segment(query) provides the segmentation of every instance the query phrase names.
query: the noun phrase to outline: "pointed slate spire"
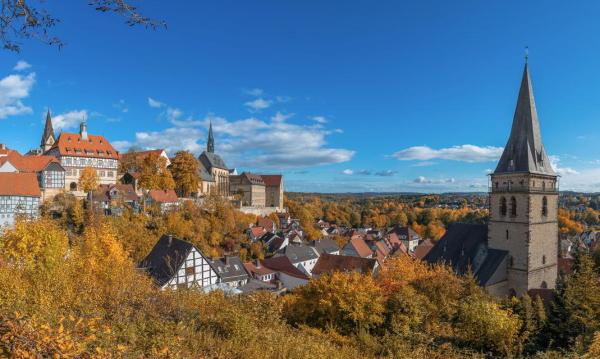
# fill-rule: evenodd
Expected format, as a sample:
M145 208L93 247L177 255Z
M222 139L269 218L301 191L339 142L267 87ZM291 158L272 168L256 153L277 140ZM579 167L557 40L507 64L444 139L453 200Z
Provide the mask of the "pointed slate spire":
M513 120L510 136L494 173L521 172L525 172L555 175L543 145L539 123L534 99L532 86L527 61L525 65L516 108Z
M209 127L208 137L207 144L207 152L212 153L214 153L214 140L212 128L212 122L210 122Z
M52 124L50 110L48 109L45 122L45 126L41 141L41 146L42 148L48 144L48 139L52 137L52 143L49 144L53 144L55 140L55 136Z

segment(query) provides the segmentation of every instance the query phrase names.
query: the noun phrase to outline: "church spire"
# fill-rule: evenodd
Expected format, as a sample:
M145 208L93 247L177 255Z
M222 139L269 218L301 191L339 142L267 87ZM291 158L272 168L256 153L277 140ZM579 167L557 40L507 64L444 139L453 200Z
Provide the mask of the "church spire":
M214 153L214 140L212 126L212 122L210 122L209 127L208 137L207 144L207 152L212 153Z
M50 147L55 141L55 136L52 124L52 123L50 111L49 108L47 111L44 130L41 141L41 148L47 151L46 147Z
M519 172L541 173L542 174L555 175L543 145L539 123L535 104L527 60L525 64L510 136L494 173Z

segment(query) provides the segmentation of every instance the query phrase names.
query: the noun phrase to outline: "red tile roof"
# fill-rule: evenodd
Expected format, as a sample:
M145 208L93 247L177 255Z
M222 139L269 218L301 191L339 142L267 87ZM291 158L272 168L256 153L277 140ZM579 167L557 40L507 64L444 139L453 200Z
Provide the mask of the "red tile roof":
M372 256L373 254L372 250L368 246L363 239L357 238L353 238L350 242L359 256L365 258Z
M107 140L103 136L89 135L87 140L82 140L80 133L66 133L64 132L60 134L58 139L50 151L56 148L61 156L89 157L100 158L104 158L119 159L119 154Z
M266 186L280 186L282 181L282 175L260 175L261 178L262 176L263 182L264 182Z
M313 275L335 272L347 272L356 271L362 273L371 273L375 267L376 259L356 257L352 256L334 255L323 253L319 258L312 271Z
M178 198L176 193L175 191L171 189L172 190L150 190L148 194L155 202L164 203L166 203L177 202Z
M263 227L265 230L269 231L273 231L274 229L274 222L270 219L267 217L260 217L257 221L257 226Z
M264 234L265 233L265 229L263 227L259 226L256 226L251 228L251 232L253 237L258 237Z
M275 273L275 271L266 267L263 265L257 266L255 262L247 262L243 264L247 272L251 274L251 276L259 275L261 276Z
M36 174L34 173L0 173L0 196L20 196L39 197L41 194Z
M416 247L414 252L414 256L419 259L423 259L429 252L434 246L428 238Z
M278 257L274 257L268 258L263 261L263 265L275 271L279 272L284 273L291 276L302 279L309 279L309 277L293 265L289 258L286 256L280 256Z

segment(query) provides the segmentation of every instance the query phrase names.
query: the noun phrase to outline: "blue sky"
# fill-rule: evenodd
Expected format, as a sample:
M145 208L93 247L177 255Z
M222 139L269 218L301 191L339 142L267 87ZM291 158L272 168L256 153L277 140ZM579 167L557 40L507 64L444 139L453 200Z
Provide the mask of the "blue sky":
M230 166L243 170L285 173L288 190L331 192L356 191L410 191L427 192L487 190L486 171L493 169L509 133L523 66L524 46L530 46L530 67L545 146L561 176L561 189L600 191L600 35L600 3L592 1L565 2L553 1L427 1L411 2L389 1L230 1L208 2L153 0L139 5L147 15L167 21L167 29L155 31L127 27L117 15L97 13L83 1L49 2L54 15L63 20L54 32L67 43L62 50L31 41L25 43L22 53L3 52L0 61L0 141L22 152L39 144L45 110L50 106L58 129L75 132L81 117L87 116L89 133L102 134L122 150L132 147L164 147L171 151L183 148L198 153L204 148L208 121L214 122L216 149Z

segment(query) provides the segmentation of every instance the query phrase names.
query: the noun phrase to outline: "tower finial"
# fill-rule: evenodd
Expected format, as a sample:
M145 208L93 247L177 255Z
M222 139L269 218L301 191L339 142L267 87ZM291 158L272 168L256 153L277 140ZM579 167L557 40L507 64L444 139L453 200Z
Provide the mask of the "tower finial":
M528 64L529 51L528 46L525 46L525 64Z

